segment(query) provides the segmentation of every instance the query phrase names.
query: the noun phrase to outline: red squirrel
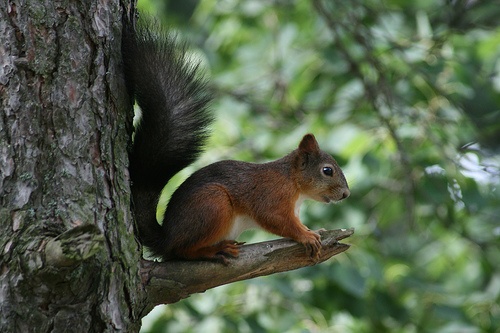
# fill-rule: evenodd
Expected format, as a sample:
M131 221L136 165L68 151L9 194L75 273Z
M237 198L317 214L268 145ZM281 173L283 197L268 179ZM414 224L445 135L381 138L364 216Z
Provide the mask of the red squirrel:
M187 59L184 46L168 33L152 33L151 26L138 24L134 29L129 27L124 30L122 49L125 77L130 96L135 99L141 109L142 117L135 131L134 141L130 154L130 171L133 202L139 237L143 245L151 249L154 256L160 257L164 260L178 259L193 260L214 260L227 264L230 257L238 257L241 244L235 240L246 229L258 227L277 235L291 239L304 245L306 253L315 261L319 258L321 246L320 235L303 225L299 219L299 207L306 198L328 203L340 201L348 197L350 193L344 174L334 159L320 148L313 134L306 134L296 149L284 157L275 161L259 164L234 161L221 161L207 166L193 173L173 194L167 206L162 225L156 221L158 199L163 188L172 176L193 162L198 157L207 138L207 127L213 119L209 106L212 97L198 68Z

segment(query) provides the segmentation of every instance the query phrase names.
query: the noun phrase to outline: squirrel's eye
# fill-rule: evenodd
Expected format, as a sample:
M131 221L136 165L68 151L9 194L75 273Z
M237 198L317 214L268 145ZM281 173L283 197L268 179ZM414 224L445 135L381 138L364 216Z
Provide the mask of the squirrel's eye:
M323 167L322 171L323 171L324 174L328 176L332 176L333 174L333 169L330 167Z

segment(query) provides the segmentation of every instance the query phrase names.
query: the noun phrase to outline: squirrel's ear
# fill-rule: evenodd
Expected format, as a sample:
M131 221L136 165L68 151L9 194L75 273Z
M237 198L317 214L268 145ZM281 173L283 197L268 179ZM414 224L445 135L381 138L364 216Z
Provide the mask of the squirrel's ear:
M320 149L318 144L313 134L306 134L303 138L299 145L299 150L302 152L306 153L311 154L319 152Z

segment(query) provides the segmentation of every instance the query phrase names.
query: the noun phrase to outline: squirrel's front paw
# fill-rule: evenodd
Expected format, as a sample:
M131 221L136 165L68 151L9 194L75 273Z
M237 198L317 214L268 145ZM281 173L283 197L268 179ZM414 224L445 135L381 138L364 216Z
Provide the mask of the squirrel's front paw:
M310 257L315 261L318 261L321 251L321 238L319 234L313 231L309 231L303 236L303 240L299 242L304 245L306 250L306 254Z

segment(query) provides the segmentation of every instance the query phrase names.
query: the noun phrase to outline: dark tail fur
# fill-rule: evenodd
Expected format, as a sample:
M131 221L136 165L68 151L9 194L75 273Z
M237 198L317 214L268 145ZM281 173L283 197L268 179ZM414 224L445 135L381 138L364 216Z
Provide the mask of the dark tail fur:
M130 158L130 170L134 208L139 234L143 245L150 247L154 253L162 253L159 247L162 242L162 230L156 219L157 204L161 191L168 181L178 172L196 160L200 153L207 137L207 126L213 121L208 106L212 98L205 81L199 72L198 65L191 62L186 55L186 45L178 42L175 36L158 28L156 24L139 22L136 28L126 27L124 31L122 49L127 86L130 96L134 97L141 110L142 116L139 124L136 128Z

